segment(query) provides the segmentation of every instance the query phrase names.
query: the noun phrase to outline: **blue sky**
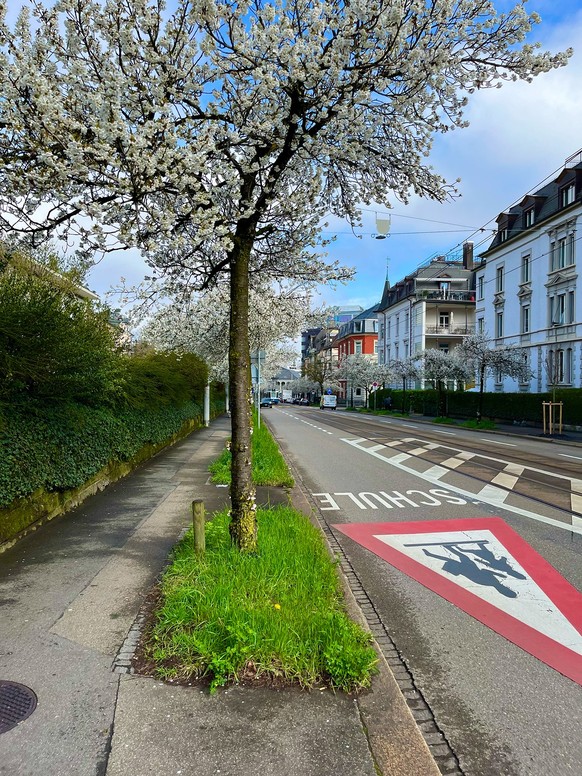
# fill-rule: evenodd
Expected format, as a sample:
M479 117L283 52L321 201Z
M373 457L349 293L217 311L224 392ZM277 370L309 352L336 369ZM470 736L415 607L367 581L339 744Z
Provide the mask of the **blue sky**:
M381 216L385 211L369 208L363 214L363 224L359 238L352 234L347 224L333 218L325 236L336 235L336 241L327 249L330 258L357 268L356 277L349 285L322 289L322 299L330 304L370 306L380 299L389 258L389 280L396 282L432 255L447 252L468 239L486 246L497 215L561 168L566 158L582 148L582 0L529 0L527 10L539 13L543 22L535 28L532 38L541 42L544 50L558 51L571 46L576 51L566 67L538 77L531 83L510 83L501 89L485 90L473 95L464 115L471 122L468 128L436 137L431 160L433 167L450 182L460 177L460 197L453 202L440 204L415 198L406 206L394 203L390 238L382 241L374 240L376 213ZM118 285L124 276L130 284L140 282L145 268L136 252L107 256L89 275L88 286L100 294ZM497 9L506 10L515 4L507 0L493 0ZM17 0L9 0L10 16L23 4Z

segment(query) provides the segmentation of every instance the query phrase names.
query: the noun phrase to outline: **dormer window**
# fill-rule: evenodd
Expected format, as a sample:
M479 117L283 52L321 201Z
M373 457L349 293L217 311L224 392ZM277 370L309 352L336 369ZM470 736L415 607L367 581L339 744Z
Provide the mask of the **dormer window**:
M499 230L499 236L500 242L505 242L508 238L508 228L504 228Z
M529 228L534 224L535 218L535 212L533 207L528 209L524 213L524 228Z
M564 187L560 191L560 203L561 207L565 207L573 203L575 198L575 185L572 183Z

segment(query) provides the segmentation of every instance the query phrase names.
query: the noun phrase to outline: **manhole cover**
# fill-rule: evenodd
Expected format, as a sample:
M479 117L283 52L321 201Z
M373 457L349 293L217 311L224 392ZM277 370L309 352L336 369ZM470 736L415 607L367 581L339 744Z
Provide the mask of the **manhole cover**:
M37 703L37 698L34 692L29 688L21 684L8 681L0 680L0 734L6 732L31 715L35 710Z

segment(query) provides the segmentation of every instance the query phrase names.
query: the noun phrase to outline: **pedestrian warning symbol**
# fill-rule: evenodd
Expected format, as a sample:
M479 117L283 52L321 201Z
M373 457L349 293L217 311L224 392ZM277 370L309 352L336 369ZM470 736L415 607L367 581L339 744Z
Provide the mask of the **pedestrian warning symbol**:
M334 527L408 575L454 604L528 652L576 682L582 685L582 594L569 583L501 518L475 518L458 520L336 525Z

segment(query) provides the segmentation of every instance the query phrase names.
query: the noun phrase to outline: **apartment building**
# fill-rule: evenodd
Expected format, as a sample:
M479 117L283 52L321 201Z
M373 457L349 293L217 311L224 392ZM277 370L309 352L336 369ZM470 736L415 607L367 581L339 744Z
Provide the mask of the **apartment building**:
M489 391L546 391L551 386L582 387L582 297L577 292L577 269L580 253L578 227L582 218L582 150L566 161L560 174L496 218L497 232L487 250L481 254L482 262L476 271L476 328L491 337L496 345L518 345L524 348L532 378L519 384L501 374L489 377L485 389Z
M383 296L378 309L378 356L380 364L406 359L430 348L437 348L448 352L453 349L468 335L475 332L475 308L476 298L472 243L466 243L463 247L463 253L457 257L445 256L430 259L412 273L393 285L386 281Z

